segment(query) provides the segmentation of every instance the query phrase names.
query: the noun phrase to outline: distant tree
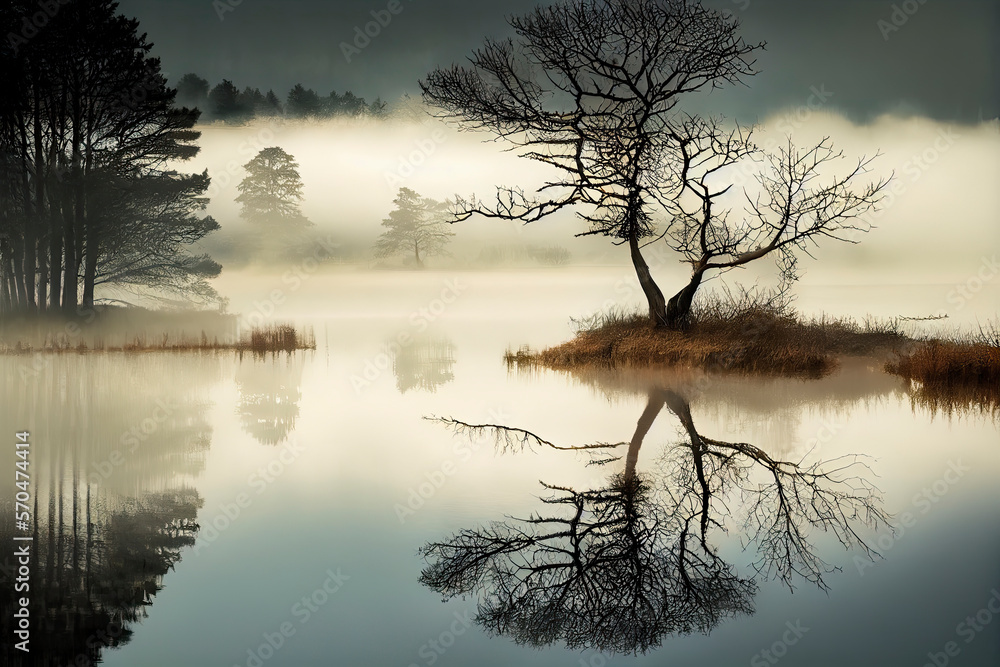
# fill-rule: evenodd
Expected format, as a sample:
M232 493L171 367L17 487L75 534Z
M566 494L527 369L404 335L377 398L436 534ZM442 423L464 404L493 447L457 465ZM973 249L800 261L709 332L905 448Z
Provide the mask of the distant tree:
M757 72L754 55L763 45L747 44L739 34L739 24L732 16L690 0L566 0L508 19L518 40L490 40L470 58L471 65L436 69L421 84L425 99L440 110L439 117L454 119L466 129L486 131L511 144L522 156L549 165L559 174L532 195L518 188L499 188L494 201L458 200L454 220L478 216L533 222L563 209L575 209L591 228L579 235L600 235L627 247L654 324L678 328L688 321L692 299L708 270L724 271L773 253L787 277L794 276L794 253L824 238L849 240L849 233L868 229L856 219L876 206L886 182L858 186L869 162L863 158L848 176L817 184L818 171L837 156L825 142L805 152L792 147L776 156L763 156L743 129L723 131L720 123L682 114L677 105L690 93L741 83ZM642 254L642 247L662 238L692 266L690 282L668 301L657 285ZM762 161L766 168L757 178L765 193L746 192L750 205L739 220L727 221L726 172L737 165L751 169Z
M258 88L252 88L247 86L239 95L236 101L241 108L249 110L252 116L264 115L265 108L267 104L265 97Z
M384 118L389 115L388 104L378 97L368 106L368 113L377 118Z
M319 97L314 90L305 88L300 84L296 84L290 91L287 99L286 112L288 116L294 118L315 117L321 113L322 107Z
M180 105L207 110L208 96L210 88L208 81L193 73L187 73L177 83L177 101Z
M375 257L382 258L412 252L416 266L423 268L423 257L443 254L446 245L454 235L446 221L448 203L422 197L411 189L403 187L399 189L397 196L394 201L396 207L381 224L388 229L379 237L374 247Z
M303 229L312 224L302 214L300 208L303 184L294 158L278 146L262 149L251 161L244 165L247 175L238 186L239 194L235 201L242 204L241 217L265 230L281 233Z
M225 79L208 93L208 100L210 113L215 118L231 122L241 122L246 120L250 117L252 110L242 105L239 91L231 81Z
M284 107L283 105L273 90L269 90L265 96L263 113L266 115L284 115Z

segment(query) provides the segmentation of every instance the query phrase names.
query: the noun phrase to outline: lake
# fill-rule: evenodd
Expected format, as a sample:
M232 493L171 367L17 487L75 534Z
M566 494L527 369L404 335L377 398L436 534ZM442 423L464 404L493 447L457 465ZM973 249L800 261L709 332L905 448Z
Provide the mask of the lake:
M572 336L569 318L639 298L626 268L597 268L487 273L337 271L311 276L294 289L278 276L227 275L235 312L268 314L314 328L317 350L262 358L225 353L63 354L33 364L30 357L3 356L2 422L9 433L29 431L33 540L31 652L36 664L175 665L748 665L997 665L1000 657L1000 456L996 416L930 407L899 379L863 360L847 360L838 372L821 380L762 379L684 369L577 373L508 369L504 350L555 344ZM803 285L797 305L806 313L921 317L946 311L950 318L913 327L969 327L992 316L1000 295L992 285L960 309L948 303L949 285L867 287ZM531 432L460 432L434 417ZM13 603L4 585L5 631ZM865 524L876 513L895 527ZM14 526L6 517L1 525L9 545ZM2 460L10 471L15 461L11 446ZM421 582L422 570L447 560Z

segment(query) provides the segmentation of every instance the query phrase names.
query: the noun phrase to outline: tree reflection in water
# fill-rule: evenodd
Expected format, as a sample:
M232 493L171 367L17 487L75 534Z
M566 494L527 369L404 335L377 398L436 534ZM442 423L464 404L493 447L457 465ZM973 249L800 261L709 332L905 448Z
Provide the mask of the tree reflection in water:
M398 391L403 394L412 389L433 392L454 379L453 368L455 361L455 346L451 340L442 336L418 335L406 345L387 345L392 357L392 363Z
M266 445L277 445L284 441L293 431L300 412L301 384L305 361L302 354L291 353L281 354L271 354L241 358L236 373L236 381L240 394L238 410L243 430L260 443Z
M715 440L697 432L688 402L679 392L653 386L630 443L560 447L528 431L495 424L470 424L450 419L441 420L464 435L492 434L503 451L540 447L589 452L598 466L622 461L615 453L625 447L623 470L609 476L603 488L584 490L544 483L543 511L526 518L493 522L485 527L464 530L444 541L426 544L420 551L427 564L419 580L445 597L472 595L478 598L477 622L492 634L509 636L519 643L540 647L561 641L569 648L591 648L606 652L645 653L671 635L709 632L725 618L752 613L758 579L776 578L791 588L799 577L826 590L825 576L835 568L821 558L809 535L815 528L834 534L845 548L858 548L869 557L877 556L857 531L886 524L878 490L864 478L868 468L854 456L809 464L775 459L753 444ZM646 473L638 470L639 453L646 435L664 406L680 420L685 437ZM757 554L752 573L744 576L722 558L712 538L736 524L744 546L755 545Z
M11 545L13 535L31 535L30 589L31 651L28 661L7 640L0 664L87 665L100 663L105 649L127 643L183 551L194 543L198 531L197 514L203 500L191 481L201 472L213 432L207 418L208 388L222 377L219 355L142 355L131 358L108 355L61 355L52 359L39 373L22 378L17 372L18 358L1 360L0 386L9 400L0 405L0 422L24 425L31 431L30 470L32 495L29 534L8 523L0 523L0 540ZM18 564L10 551L0 563L0 625L6 638L13 637L14 579ZM9 451L0 458L9 470L14 466Z

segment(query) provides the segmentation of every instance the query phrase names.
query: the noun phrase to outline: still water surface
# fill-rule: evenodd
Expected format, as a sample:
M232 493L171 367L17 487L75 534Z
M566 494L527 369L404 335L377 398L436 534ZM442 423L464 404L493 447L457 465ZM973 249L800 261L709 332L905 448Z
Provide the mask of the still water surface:
M995 418L976 412L947 416L916 403L901 382L860 361L823 380L751 379L684 370L577 374L508 371L500 358L507 347L548 345L569 337L568 316L597 310L607 297L608 277L524 271L504 283L466 275L452 304L447 274L415 275L402 291L383 275L319 277L278 314L315 328L316 351L262 359L224 354L60 355L24 374L24 358L3 357L3 426L31 431L36 550L33 565L33 664L69 664L81 654L109 665L761 665L875 665L922 665L953 641L959 652L948 665L1000 665L1000 614L978 626L967 625L1000 588L1000 449ZM946 286L875 294L855 287L802 295L845 313L882 298L864 311L927 314L943 297ZM494 441L491 433L458 433L426 416L523 428L548 442ZM824 517L831 528L852 529L877 552L874 562L818 526ZM843 467L862 455L856 465L818 482L806 474ZM865 524L883 511L897 530ZM452 568L429 571L420 551L433 543L429 562ZM118 636L114 648L98 648L100 633ZM483 557L483 569L463 568L463 557Z

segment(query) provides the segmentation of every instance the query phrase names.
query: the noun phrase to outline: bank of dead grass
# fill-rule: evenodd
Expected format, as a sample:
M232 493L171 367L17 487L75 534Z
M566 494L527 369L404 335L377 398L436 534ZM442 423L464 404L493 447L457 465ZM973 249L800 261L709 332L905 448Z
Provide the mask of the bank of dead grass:
M800 320L787 307L756 304L730 304L715 302L699 308L686 330L672 330L655 327L643 313L610 312L581 322L576 336L566 343L538 352L523 349L507 353L508 364L537 364L556 369L586 366L621 367L644 367L660 365L685 365L711 370L743 372L751 374L820 377L836 368L838 355L861 355L890 354L909 340L894 320L857 322L845 319Z
M915 396L922 403L932 408L939 408L948 411L952 408L973 405L983 406L995 412L1000 406L1000 328L996 323L980 328L978 332L958 340L932 340L923 342L885 365L886 371L910 380L915 386Z

